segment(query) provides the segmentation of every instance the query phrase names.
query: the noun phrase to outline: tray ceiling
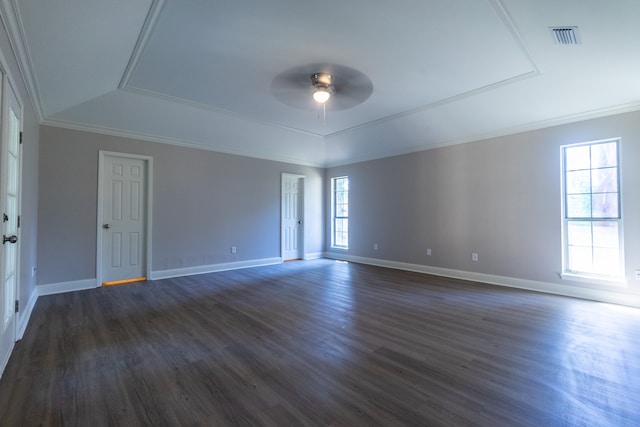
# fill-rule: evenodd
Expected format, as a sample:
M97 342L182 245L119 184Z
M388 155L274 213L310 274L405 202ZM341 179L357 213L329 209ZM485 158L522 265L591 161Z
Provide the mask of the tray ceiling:
M573 120L640 108L640 3L629 0L602 1L446 0L363 1L310 3L288 0L254 1L94 0L68 0L62 4L35 0L2 0L3 19L8 27L42 123L77 128L279 160L324 166L402 153ZM335 75L336 93L326 106L326 114L311 101L311 84L299 102L284 103L272 92L274 80L285 71L310 65L331 69L347 67L365 75L374 87L369 97L351 108L339 109L341 76ZM571 46L556 45L550 27L577 26L582 44ZM292 107L308 101L304 108Z

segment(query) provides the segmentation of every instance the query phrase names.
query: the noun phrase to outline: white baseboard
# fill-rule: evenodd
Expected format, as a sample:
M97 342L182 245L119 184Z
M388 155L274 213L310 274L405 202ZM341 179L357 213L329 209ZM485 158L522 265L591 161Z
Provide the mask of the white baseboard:
M365 264L410 271L489 284L560 295L640 308L640 294L625 292L619 288L612 290L597 289L590 287L580 287L501 276L450 269L371 258L355 256L341 253L327 252L323 256L332 259L350 261Z
M37 288L34 288L27 302L27 304L20 308L17 320L18 323L17 326L16 340L20 340L23 336L26 329L33 310L37 301L39 294Z
M151 272L151 279L156 280L177 277L195 275L216 272L246 268L278 264L282 262L282 257L275 257L273 258L267 258L243 261L191 267L163 270L155 271Z
M0 360L0 379L1 379L7 364L9 360L13 350L15 346L15 342L11 342L7 354L6 352L6 357L2 360Z
M304 260L311 260L323 258L325 257L323 252L317 252L313 253L306 253L304 256Z
M207 273L237 269L278 264L283 261L279 256L272 258L268 258L244 261L191 267L156 271L151 272L151 280L154 280ZM82 280L48 284L37 286L37 295L41 296L97 288L97 278Z
M97 287L97 278L89 279L75 281L56 283L41 285L37 285L38 296L50 295L68 292L83 290L92 289Z
M31 294L27 303L23 308L21 308L16 318L17 326L15 341L18 341L22 339L32 312L38 297L38 293L36 289L34 289ZM3 374L10 357L15 346L15 342L11 342L10 348L5 359L0 360L0 377L1 379Z

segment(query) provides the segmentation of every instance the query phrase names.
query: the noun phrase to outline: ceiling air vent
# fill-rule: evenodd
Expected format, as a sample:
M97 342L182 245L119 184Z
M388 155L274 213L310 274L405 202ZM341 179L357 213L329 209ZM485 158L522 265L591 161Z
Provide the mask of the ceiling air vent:
M570 26L568 27L551 27L550 30L552 34L554 40L556 44L561 45L577 45L582 43L578 27L574 26Z

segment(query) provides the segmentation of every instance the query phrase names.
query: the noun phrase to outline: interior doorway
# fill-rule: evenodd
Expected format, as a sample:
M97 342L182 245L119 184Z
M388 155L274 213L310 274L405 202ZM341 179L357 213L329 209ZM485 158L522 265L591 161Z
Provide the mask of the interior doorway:
M281 183L281 256L283 261L288 261L304 259L304 183L305 177L302 175L283 173Z
M99 168L99 176L97 254L97 286L110 285L144 280L150 276L150 244L151 192L150 188L152 161L151 157L100 151Z

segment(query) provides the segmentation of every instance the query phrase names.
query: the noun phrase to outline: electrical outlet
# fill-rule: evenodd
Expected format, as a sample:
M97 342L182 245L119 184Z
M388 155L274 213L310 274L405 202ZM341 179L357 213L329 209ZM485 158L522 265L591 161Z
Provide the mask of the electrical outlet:
M478 262L478 254L476 253L472 253L471 257L473 262Z
M431 248L427 248L426 253L427 256L431 256L432 254L432 250Z
M233 254L237 253L237 248L236 246L232 246L231 249L231 253Z
M378 249L378 244L376 243L373 244L373 248L376 252Z

